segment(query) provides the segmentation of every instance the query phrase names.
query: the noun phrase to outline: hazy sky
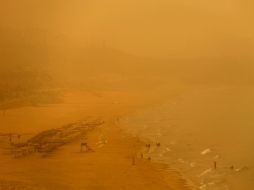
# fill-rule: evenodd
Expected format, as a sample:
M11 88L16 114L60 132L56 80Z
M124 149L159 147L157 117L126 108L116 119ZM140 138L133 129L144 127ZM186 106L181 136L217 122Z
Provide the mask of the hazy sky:
M96 45L104 43L108 46L118 48L131 53L149 56L172 57L180 57L184 55L187 57L220 57L233 55L246 56L251 56L254 52L253 43L254 45L254 4L252 0L71 0L19 0L3 1L0 2L0 10L1 22L3 27L7 26L21 30L32 27L39 28L54 33L61 33L77 43L91 44Z

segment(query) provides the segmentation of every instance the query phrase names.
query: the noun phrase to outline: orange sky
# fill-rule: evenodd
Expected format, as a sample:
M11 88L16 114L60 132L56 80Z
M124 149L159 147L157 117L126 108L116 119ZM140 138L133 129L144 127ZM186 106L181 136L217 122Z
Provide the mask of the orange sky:
M254 3L250 0L176 0L78 0L39 0L37 1L31 0L0 1L0 12L2 27L8 26L20 30L31 27L38 28L54 33L59 33L78 43L98 45L104 43L108 46L124 50L128 52L147 56L168 57L205 57L214 58L233 55L237 54L239 57L252 55L254 51L254 25L252 24L254 20Z

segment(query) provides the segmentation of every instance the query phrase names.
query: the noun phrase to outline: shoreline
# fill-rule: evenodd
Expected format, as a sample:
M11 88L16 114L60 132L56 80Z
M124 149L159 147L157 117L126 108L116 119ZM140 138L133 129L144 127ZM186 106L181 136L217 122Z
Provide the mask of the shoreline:
M141 156L142 149L147 145L139 139L128 134L124 131L113 121L105 126L99 128L92 131L88 137L91 137L91 144L95 140L97 135L100 134L108 135L108 148L106 143L103 151L109 151L112 149L117 149L114 147L118 146L118 150L113 153L118 153L122 156L124 156L126 161L129 165L129 166L134 168L133 173L140 172L144 177L141 181L143 180L149 183L153 182L154 188L148 187L150 186L137 188L134 187L130 189L161 189L184 190L193 190L193 189L188 182L178 171L173 169L169 169L169 166L165 164L155 162L152 158ZM140 180L134 179L134 184ZM145 176L146 175L149 177L145 178Z
M140 189L163 190L193 190L187 185L187 181L177 172L173 170L171 171L166 170L167 166L163 164L155 163L151 160L140 157L140 151L144 145L140 140L127 134L114 122L110 121L96 128L89 132L81 139L65 145L51 155L45 158L38 157L38 155L32 155L19 159L8 159L5 155L5 159L1 159L5 164L0 173L0 190L5 190L13 188L22 190L29 189L49 190L51 189L60 190L68 189L72 190L86 189L90 190L101 189L131 189L136 190ZM80 143L86 142L93 151L89 152L80 152ZM7 175L11 173L13 175Z
M141 159L139 154L133 166L133 155L138 154L145 145L145 143L130 135L116 122L116 118L120 117L139 107L145 106L145 101L138 96L121 93L119 98L119 93L107 93L99 97L86 93L75 93L66 95L65 103L55 106L28 108L24 108L10 111L1 121L5 128L1 128L2 132L11 132L37 134L42 131L60 127L72 122L85 120L88 118L100 118L106 121L106 124L89 132L85 138L77 140L63 146L52 155L42 158L37 155L33 155L19 159L10 159L10 155L0 155L0 190L16 189L23 190L29 189L44 190L73 190L86 189L90 190L101 189L117 190L122 189L142 189L161 190L165 189L170 190L192 190L188 183L179 172L173 169L168 170L168 165L158 163L154 160ZM93 152L85 153L80 153L80 143L87 143L93 150Z

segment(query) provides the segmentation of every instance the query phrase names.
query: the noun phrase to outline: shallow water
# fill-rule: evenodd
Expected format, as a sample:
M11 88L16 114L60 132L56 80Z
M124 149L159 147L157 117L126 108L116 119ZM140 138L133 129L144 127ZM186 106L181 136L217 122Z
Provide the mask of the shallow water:
M147 155L158 161L166 163L180 171L194 182L198 188L205 190L251 190L254 185L253 179L254 173L254 154L253 150L254 142L253 138L254 130L254 120L253 116L254 112L254 87L250 86L229 86L213 87L197 86L188 90L172 99L168 99L162 103L145 110L140 110L130 116L126 117L122 119L122 124L126 130L133 134L153 143L160 142L161 146L157 147L154 144L150 150L144 150ZM213 163L216 162L216 170Z

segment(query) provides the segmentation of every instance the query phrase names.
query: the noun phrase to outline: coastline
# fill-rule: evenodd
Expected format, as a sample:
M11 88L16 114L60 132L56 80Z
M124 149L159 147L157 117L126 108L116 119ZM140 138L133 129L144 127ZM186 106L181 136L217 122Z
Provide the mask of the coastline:
M185 180L180 174L175 171L165 171L166 165L155 163L151 160L140 157L140 151L145 144L138 139L130 136L120 129L114 121L109 121L101 126L96 128L88 133L83 139L73 141L73 142L62 147L51 155L45 158L40 157L37 155L32 155L19 159L10 159L10 155L2 155L1 164L2 169L0 173L0 190L15 189L23 190L28 189L30 190L37 189L41 190L46 189L62 190L67 189L73 190L86 189L92 190L99 189L131 189L136 190L140 189L163 190L192 190ZM93 151L89 152L80 152L80 144L85 141Z
M2 125L1 132L28 133L26 134L35 135L43 131L58 128L67 124L79 121L84 121L88 118L99 118L105 121L106 124L91 131L87 135L84 139L77 140L65 145L48 157L42 158L37 155L33 155L19 159L15 159L7 154L0 154L0 190L16 189L21 190L56 190L103 189L142 189L161 190L165 189L170 190L190 190L191 188L181 174L174 170L168 170L168 165L156 163L153 159L150 161L146 158L141 159L139 153L145 147L145 143L135 137L129 135L126 130L122 130L116 118L120 117L139 107L146 105L145 100L136 95L113 93L104 93L101 98L89 93L76 93L66 96L65 104L54 105L50 105L46 107L28 107L12 110L0 120ZM86 142L93 150L93 152L84 153L80 153L80 144ZM135 155L135 163L133 166L133 155Z

